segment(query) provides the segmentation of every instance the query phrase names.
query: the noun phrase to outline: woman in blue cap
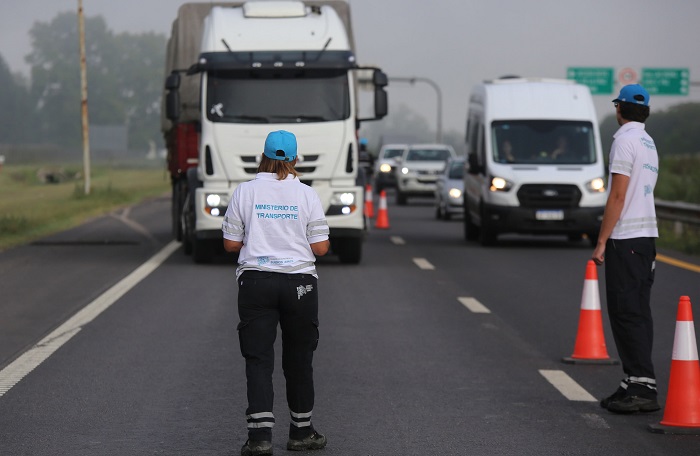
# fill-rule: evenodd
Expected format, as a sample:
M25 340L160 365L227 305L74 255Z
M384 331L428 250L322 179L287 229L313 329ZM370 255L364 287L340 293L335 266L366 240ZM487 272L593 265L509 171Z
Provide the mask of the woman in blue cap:
M291 417L287 449L298 451L320 449L326 446L326 438L314 430L311 421L314 402L314 392L312 360L318 341L318 293L315 257L325 255L329 248L329 229L319 197L312 188L300 182L294 167L297 161L297 141L293 133L281 130L269 133L255 179L241 184L233 191L222 226L225 251L239 253L237 270L239 323L238 328L241 352L246 362L248 407L246 411L248 438L241 451L242 456L272 455L272 431L275 421L273 410L273 391L274 347L278 323L281 327L283 347L282 362L286 383L286 395Z

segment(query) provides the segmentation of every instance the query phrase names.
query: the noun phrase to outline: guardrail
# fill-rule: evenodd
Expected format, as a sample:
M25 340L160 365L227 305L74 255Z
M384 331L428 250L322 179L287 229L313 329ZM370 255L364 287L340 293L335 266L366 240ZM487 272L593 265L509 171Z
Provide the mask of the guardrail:
M655 202L657 218L665 220L696 225L700 225L700 205L682 202L675 202L656 199Z

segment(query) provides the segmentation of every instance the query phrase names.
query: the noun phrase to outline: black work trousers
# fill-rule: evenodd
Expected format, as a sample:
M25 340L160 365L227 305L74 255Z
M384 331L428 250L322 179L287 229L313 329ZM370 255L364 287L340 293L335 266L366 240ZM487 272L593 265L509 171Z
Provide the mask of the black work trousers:
M611 239L606 242L605 261L606 294L608 313L616 347L622 363L623 371L628 375L628 395L656 396L656 386L654 368L652 363L653 323L650 304L651 290L654 280L656 251L654 238L635 238L631 239Z
M290 425L290 438L301 439L312 433L311 416L314 404L314 390L312 361L314 352L318 344L318 298L317 279L311 274L287 274L258 271L244 271L239 278L238 308L240 321L238 328L241 352L246 362L246 372L248 407L246 411L249 440L270 440L274 423L273 406L274 399L272 379L275 359L274 348L279 323L282 334L282 363L286 384L286 396L291 418Z

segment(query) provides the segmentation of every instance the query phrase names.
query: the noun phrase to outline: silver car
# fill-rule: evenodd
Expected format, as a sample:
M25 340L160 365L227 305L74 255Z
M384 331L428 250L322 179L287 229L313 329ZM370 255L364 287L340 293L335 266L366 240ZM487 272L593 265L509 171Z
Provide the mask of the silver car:
M443 170L447 160L456 156L454 150L450 145L440 144L415 144L405 150L400 160L397 160L396 173L396 198L397 204L402 205L406 204L408 197L419 196L433 197L435 192L437 176Z
M465 159L461 157L451 159L447 162L443 171L437 176L435 195L435 200L436 218L439 219L449 220L452 216L464 213L463 196L463 191L464 187L463 178L465 167Z

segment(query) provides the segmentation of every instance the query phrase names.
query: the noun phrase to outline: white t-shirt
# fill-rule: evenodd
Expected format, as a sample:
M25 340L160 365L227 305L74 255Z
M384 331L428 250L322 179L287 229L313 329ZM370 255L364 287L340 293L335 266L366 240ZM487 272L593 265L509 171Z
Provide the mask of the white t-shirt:
M621 126L615 134L610 154L610 174L622 174L630 177L629 183L621 216L611 235L611 239L626 239L642 237L658 237L658 231L653 192L657 181L659 161L655 144L652 138L646 133L644 124L639 122L628 122Z
M314 190L290 174L285 180L278 180L275 173L258 173L254 180L240 184L234 191L229 203L222 226L223 235L225 239L244 242L239 255L237 277L245 270L268 271L295 274L311 274L317 277L314 263L315 257L309 244L323 241L329 239L329 229L319 197Z

